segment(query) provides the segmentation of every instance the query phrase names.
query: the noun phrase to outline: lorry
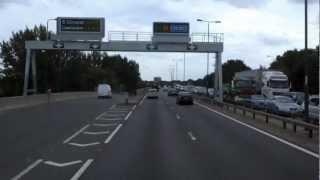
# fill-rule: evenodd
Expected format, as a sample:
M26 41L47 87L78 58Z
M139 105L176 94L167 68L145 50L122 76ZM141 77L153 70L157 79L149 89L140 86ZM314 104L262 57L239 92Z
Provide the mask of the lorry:
M232 82L232 88L235 93L236 96L243 96L257 94L261 94L266 97L270 98L276 95L279 95L283 93L289 92L289 87L288 78L284 73L280 71L272 70L256 69L258 70L249 70L235 73L235 75Z

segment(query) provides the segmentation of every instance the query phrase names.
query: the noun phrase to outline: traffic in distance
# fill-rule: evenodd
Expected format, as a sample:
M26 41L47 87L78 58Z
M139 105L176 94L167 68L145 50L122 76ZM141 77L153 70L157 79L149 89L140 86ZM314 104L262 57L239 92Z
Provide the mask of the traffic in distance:
M3 22L0 27L0 140L4 147L0 149L0 180L98 180L102 179L121 180L243 180L314 180L320 178L319 161L319 23L313 22L319 14L318 4L313 1L240 1L234 2L214 0L209 1L201 0L196 2L171 0L156 1L129 0L111 1L44 1L28 0L28 2L8 1L0 2L0 16Z

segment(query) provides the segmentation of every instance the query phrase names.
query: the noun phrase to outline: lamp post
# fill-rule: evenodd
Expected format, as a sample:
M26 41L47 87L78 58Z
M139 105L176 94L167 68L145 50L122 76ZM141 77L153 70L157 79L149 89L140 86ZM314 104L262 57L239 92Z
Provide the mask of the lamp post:
M217 24L222 22L220 21L210 21L201 19L197 19L198 22L203 22L207 23L207 42L210 43L210 23L214 23ZM206 87L207 97L209 94L208 90L209 86L209 51L207 54L207 78Z
M55 18L53 19L47 19L46 26L46 32L47 30L46 36L46 40L49 40L49 28L48 30L49 26L49 21L53 21L58 19Z
M305 59L304 66L305 73L304 84L305 99L304 108L305 111L304 116L304 120L307 122L309 122L309 96L308 79L308 56L307 52L308 48L308 0L306 0L304 1L305 7L304 5L305 21L305 41L304 58Z

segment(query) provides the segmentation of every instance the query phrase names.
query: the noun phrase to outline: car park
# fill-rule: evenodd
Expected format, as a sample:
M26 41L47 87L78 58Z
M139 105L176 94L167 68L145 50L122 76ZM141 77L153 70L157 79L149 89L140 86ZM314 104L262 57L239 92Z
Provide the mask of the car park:
M149 89L148 88L147 97L147 98L151 99L152 98L157 99L159 97L158 90L153 88Z
M193 104L193 98L192 93L183 91L179 92L177 97L176 100L176 104L180 104L178 105L185 104Z
M97 94L98 98L111 98L112 96L111 86L108 84L99 84L97 88Z
M268 112L271 112L275 114L287 116L294 116L301 115L303 110L301 107L290 98L285 96L275 96L271 98L266 100L266 108Z

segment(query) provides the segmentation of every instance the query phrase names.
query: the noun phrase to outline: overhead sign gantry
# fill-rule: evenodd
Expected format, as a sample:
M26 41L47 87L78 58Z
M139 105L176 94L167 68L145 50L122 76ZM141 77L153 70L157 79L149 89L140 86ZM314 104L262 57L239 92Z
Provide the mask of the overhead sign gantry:
M109 31L108 34L108 41L101 41L105 36L105 18L72 17L56 17L57 25L56 35L45 41L26 41L25 46L27 51L25 69L24 89L23 92L26 96L30 91L36 93L37 89L36 77L35 54L34 50L69 50L92 51L112 51L135 52L180 52L203 53L216 53L216 75L215 86L216 92L219 92L219 100L222 100L222 78L221 55L223 51L223 34L219 33L208 34L206 33L190 33L190 25L186 22L153 22L153 33ZM29 73L30 64L32 67L33 90L28 88Z

